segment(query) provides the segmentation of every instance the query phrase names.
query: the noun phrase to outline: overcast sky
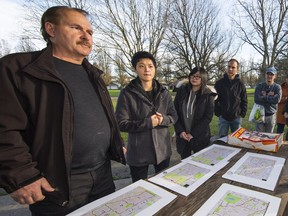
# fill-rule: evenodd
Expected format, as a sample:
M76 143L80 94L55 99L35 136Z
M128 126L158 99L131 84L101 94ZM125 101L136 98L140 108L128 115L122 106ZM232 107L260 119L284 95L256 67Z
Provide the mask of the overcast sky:
M16 39L13 37L17 34L17 30L20 30L21 28L18 23L21 19L23 12L23 8L22 10L20 0L0 0L0 6L1 4L0 11L0 22L1 30L0 39L4 39L11 43L8 41L12 41Z

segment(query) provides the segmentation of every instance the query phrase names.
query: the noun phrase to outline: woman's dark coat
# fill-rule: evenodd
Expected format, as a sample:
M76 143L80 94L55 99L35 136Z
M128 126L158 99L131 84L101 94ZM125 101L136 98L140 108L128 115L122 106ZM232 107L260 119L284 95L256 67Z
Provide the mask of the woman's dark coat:
M128 132L128 139L126 159L128 164L132 166L145 166L151 164L158 164L171 156L171 141L168 127L173 125L177 120L177 114L169 91L155 80L153 81L155 85L154 86L155 94L153 102L149 100L145 94L141 91L139 91L139 79L134 79L121 91L117 103L116 112L116 116L121 131ZM157 111L163 115L164 119L161 125L153 128L151 118Z
M186 131L184 122L185 114L182 104L186 101L187 103L189 96L192 87L190 83L188 83L180 87L177 92L174 102L175 106L178 116L178 120L174 126L176 135L176 140L177 150L180 155L186 145L192 145L193 151L198 151L208 146L210 142L210 129L209 125L212 120L213 116L214 108L214 99L217 93L213 93L207 86L201 95L200 90L196 96L196 100L194 117L192 122L191 131ZM179 137L180 133L184 131L190 133L194 138L189 142L185 141L185 140Z

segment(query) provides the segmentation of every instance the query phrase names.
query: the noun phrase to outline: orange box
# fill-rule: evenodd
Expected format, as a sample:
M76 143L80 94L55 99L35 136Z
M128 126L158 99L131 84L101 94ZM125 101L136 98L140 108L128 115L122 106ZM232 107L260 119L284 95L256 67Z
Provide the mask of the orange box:
M271 152L277 152L281 145L282 145L283 139L283 133L267 133L254 131L250 131L246 129L241 127L233 133L229 135L228 136L228 144L252 149L263 150Z

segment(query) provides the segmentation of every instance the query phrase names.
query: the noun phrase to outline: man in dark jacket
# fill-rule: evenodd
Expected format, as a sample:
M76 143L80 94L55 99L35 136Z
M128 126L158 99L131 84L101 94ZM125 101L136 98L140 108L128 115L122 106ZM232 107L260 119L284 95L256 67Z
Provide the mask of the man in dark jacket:
M41 51L26 53L19 53L8 55L0 60L0 184L19 204L29 204L32 215L65 215L85 204L115 191L111 170L110 159L125 163L122 143L109 94L103 81L100 76L102 72L90 64L85 57L89 55L92 47L92 29L87 17L88 13L82 10L63 6L51 7L43 14L41 22L42 34L47 43L47 48Z
M241 125L242 120L245 116L247 111L247 96L246 89L244 85L241 81L238 74L239 66L239 62L235 59L230 59L227 66L226 73L223 78L222 78L215 83L215 88L218 94L218 98L215 102L215 115L219 117L218 125L219 135L221 137L228 136L229 128L231 129L231 133L237 130Z

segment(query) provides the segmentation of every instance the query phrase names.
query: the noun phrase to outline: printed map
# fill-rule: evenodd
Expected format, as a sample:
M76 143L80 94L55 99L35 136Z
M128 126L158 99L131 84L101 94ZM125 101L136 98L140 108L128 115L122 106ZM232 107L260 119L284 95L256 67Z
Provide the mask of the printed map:
M281 201L281 198L269 195L264 193L225 183L223 183L217 190L193 215L194 216L231 216L277 216Z
M192 164L187 163L180 167L171 171L166 174L164 174L163 178L167 180L182 186L184 187L188 187L200 179L208 173L211 171L208 169L202 168Z
M240 216L249 215L258 216L265 215L267 209L269 205L269 202L261 200L257 198L248 196L234 191L228 191L219 201L214 208L212 208L208 215L211 216L229 216L227 215Z
M197 155L198 156L191 157L191 160L195 161L208 165L216 165L216 164L224 159L232 153L235 151L232 149L223 148L219 147L214 147L207 151L206 151L202 153Z
M258 153L254 153L248 152L237 161L222 177L235 181L266 189L274 191L281 173L283 167L285 162L285 158L268 155Z
M204 167L203 163L202 166L197 164L190 163L182 162L148 179L150 181L157 184L167 188L181 194L185 196L189 195L211 177L221 168L220 166L216 167Z
M241 166L237 169L235 173L242 176L249 177L257 179L264 181L266 181L270 175L272 170L273 169L276 162L275 160L265 158L261 158L252 156L249 156Z
M161 197L157 195L152 192L147 190L142 187L139 186L134 189L104 204L103 204L96 208L85 214L83 215L88 216L95 216L93 215L102 216L118 216L135 215L153 204L157 201L161 199Z

